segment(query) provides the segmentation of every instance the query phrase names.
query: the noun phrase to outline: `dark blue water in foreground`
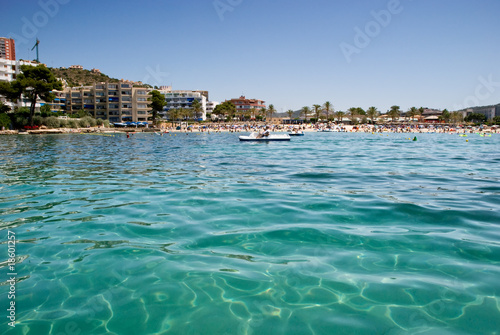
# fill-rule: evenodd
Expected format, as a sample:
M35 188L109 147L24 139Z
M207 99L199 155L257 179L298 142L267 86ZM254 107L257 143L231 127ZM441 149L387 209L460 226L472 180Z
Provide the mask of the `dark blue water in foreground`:
M488 137L420 133L415 143L401 134L308 133L289 142L259 143L239 143L236 133L159 136L151 134L104 136L88 135L0 136L0 303L0 334L458 334L499 334L500 326L500 135ZM9 230L17 236L16 328L7 326L8 290L7 242Z

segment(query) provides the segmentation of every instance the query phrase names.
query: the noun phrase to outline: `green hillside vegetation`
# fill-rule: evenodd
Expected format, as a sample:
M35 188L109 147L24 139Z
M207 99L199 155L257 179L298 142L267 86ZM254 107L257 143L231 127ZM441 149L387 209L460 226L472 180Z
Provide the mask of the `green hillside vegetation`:
M55 76L56 78L60 78L65 79L69 87L82 86L80 85L86 86L101 82L118 82L119 80L115 78L112 78L102 73L94 73L89 70L83 69L54 68L49 68Z

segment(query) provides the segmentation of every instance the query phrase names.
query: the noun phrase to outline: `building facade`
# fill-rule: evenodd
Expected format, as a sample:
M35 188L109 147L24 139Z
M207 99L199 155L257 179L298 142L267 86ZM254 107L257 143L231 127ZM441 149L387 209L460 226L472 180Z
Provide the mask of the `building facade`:
M0 82L11 82L15 80L20 73L20 69L21 65L25 65L38 66L39 64L33 61L21 60L17 61L8 59L0 58ZM31 104L29 100L24 98L24 97L20 99L15 103L8 101L2 96L0 96L0 101L1 101L12 109L16 107L30 107ZM35 107L38 110L42 104L43 106L43 101L38 101Z
M148 107L148 100L150 100L149 88L135 87L130 83L121 81L116 83L103 82L94 84L90 86L70 87L66 88L62 91L55 91L56 98L52 102L48 103L51 107L51 111L62 111L68 114L74 114L82 110L95 118L98 118L112 122L147 122L150 115L151 108Z
M15 48L15 44L14 39L10 38L0 37L0 59L2 59L14 61L16 60Z
M231 102L236 106L236 110L238 114L244 114L249 112L253 109L258 114L261 109L266 108L265 101L257 99L248 99L244 96L240 96L239 98L228 100ZM250 117L255 118L255 114Z
M196 100L200 102L202 109L201 114L194 116L194 119L201 120L206 120L206 112L208 91L175 90L171 90L162 92L165 96L166 105L162 114L160 115L167 120L168 112L171 109L178 109L182 108L187 109L192 109L192 103Z
M495 105L483 106L469 108L461 111L464 117L474 113L475 114L480 114L485 115L488 121L491 121L494 117L499 116L500 116L500 104Z
M220 102L214 101L208 101L206 107L206 114L209 115L210 113L212 121L213 120L216 119L216 114L215 116L214 111L216 107L216 106L220 104Z

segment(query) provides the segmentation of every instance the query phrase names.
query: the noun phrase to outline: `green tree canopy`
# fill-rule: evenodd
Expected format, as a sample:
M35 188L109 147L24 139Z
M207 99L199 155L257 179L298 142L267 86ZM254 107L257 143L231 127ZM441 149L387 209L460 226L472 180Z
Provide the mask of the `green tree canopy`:
M348 109L349 117L351 119L351 123L354 124L356 123L358 114L358 108L354 107L352 107Z
M1 100L0 103L0 113L8 113L11 109L8 105L4 104Z
M411 123L415 117L415 116L420 115L420 110L415 107L411 107L407 112L407 116L411 117L410 118Z
M338 111L334 114L336 114L338 122L342 122L344 117L346 113L342 111Z
M451 113L446 109L445 108L442 112L441 116L439 118L445 122L449 122L451 118Z
M20 68L22 72L17 76L16 80L11 82L7 85L3 84L0 88L0 94L4 95L9 99L16 100L23 96L29 99L30 103L29 125L33 126L33 115L34 117L36 103L38 98L48 102L52 101L54 98L53 90L62 90L62 84L45 65L42 64L37 66L23 65Z
M236 113L236 106L230 101L226 101L221 104L217 105L214 110L214 113L218 115L223 115L227 117L231 117L232 119Z
M401 106L393 105L388 113L388 114L391 118L392 123L393 122L400 117L401 113L400 107Z
M477 123L487 122L487 117L483 114L477 113L471 113L464 118L464 121L468 122Z
M328 120L330 119L329 117L330 113L334 111L333 107L330 101L326 101L323 105L323 109L325 113L327 121Z
M314 104L313 107L315 115L316 121L316 123L319 119L321 115L320 116L321 112L321 105L317 104Z
M310 107L306 106L303 106L301 110L301 114L304 115L304 121L307 122L307 118L311 111Z
M370 106L366 112L367 117L371 119L372 124L375 124L376 119L379 115L379 112L376 107L372 106L371 107Z
M152 92L151 90L151 102L149 105L150 108L152 108L152 117L153 125L155 125L157 121L158 116L158 112L164 111L163 110L164 106L166 105L165 96L157 90L153 90Z
M2 127L8 128L12 122L11 121L10 117L5 113L0 113L0 129L1 131Z
M270 104L267 110L267 114L269 115L269 119L271 119L276 112L276 110L273 104Z

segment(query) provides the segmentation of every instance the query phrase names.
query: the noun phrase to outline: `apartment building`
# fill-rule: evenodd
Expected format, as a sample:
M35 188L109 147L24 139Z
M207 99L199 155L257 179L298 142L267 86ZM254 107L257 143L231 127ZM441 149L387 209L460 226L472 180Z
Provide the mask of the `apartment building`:
M183 108L187 109L192 108L192 103L196 100L200 102L202 109L202 113L194 117L200 120L206 120L206 112L208 91L177 90L161 92L166 95L165 96L166 105L162 114L161 112L162 117L166 119L169 109L178 109Z
M16 60L15 48L15 44L14 39L10 38L0 37L0 59L2 59L14 61Z
M231 102L236 106L237 113L245 113L251 110L252 109L256 109L254 110L258 111L266 107L265 102L265 101L257 99L248 99L244 96L239 96L241 97L229 100Z
M53 102L49 103L53 111L64 111L68 114L74 114L81 110L85 111L94 117L113 122L147 122L150 115L151 108L148 107L148 99L151 97L149 88L135 87L130 83L122 81L114 83L104 82L94 84L89 86L71 87L66 88L62 91L54 92L56 96Z
M214 111L216 107L216 106L220 104L220 102L214 101L208 101L206 107L206 114L210 114L212 119L212 120L216 118L215 114L214 116Z
M38 66L39 64L35 62L25 60L21 60L17 61L0 57L0 82L10 82L14 81L21 71L20 70L21 65L25 65ZM14 103L6 100L4 97L0 96L0 101L1 101L12 109L15 107L28 107L31 105L30 101L24 98L19 99L17 103ZM38 101L35 107L38 109L41 105Z
M485 115L487 120L490 121L495 117L500 115L500 104L496 104L498 105L481 106L473 107L465 109L460 111L464 117L474 113L476 114L480 114Z

